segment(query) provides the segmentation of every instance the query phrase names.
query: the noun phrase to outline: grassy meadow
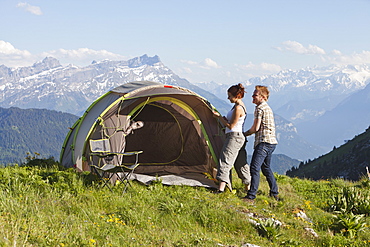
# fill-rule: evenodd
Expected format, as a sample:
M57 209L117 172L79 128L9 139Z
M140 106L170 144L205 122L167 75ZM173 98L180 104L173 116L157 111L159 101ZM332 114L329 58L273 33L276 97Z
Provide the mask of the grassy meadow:
M282 201L276 201L268 196L268 186L263 176L261 178L260 191L254 205L249 205L240 198L245 195L242 185L235 176L234 191L221 194L212 194L210 190L202 187L176 186L163 186L159 180L147 186L134 181L125 194L122 195L123 185L118 183L111 192L106 188L101 188L95 176L89 173L78 173L71 169L64 169L51 159L30 159L28 164L0 167L0 246L245 246L370 246L370 189L370 181L367 177L356 183L339 179L320 181L292 178L281 175L276 175Z

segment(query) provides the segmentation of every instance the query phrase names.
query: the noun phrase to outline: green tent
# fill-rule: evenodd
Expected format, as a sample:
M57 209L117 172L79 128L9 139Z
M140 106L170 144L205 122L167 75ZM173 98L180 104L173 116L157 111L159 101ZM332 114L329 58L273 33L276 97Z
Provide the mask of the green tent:
M146 183L161 175L163 183L174 184L182 184L206 186L214 186L213 180L217 165L219 156L224 140L224 135L222 127L217 119L213 117L212 111L214 107L205 99L193 92L181 87L164 85L160 83L145 81L124 84L113 89L99 98L89 107L81 118L74 124L66 138L61 152L60 163L66 167L74 167L80 171L89 171L91 162L95 162L90 150L89 141L104 138L108 138L112 149L126 152L140 150L144 151L139 157L140 166L135 170L135 179ZM143 127L126 136L125 131L134 121L143 121Z

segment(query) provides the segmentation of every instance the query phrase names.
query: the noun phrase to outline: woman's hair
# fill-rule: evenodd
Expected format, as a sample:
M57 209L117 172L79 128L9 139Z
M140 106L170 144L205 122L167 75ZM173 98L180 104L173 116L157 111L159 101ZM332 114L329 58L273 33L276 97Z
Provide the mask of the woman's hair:
M260 93L265 99L267 101L269 97L269 93L270 93L267 87L265 86L257 85L256 87L255 85L255 90L258 90Z
M244 86L240 83L239 84L231 86L228 90L229 93L233 96L239 99L243 98L244 96L245 90Z

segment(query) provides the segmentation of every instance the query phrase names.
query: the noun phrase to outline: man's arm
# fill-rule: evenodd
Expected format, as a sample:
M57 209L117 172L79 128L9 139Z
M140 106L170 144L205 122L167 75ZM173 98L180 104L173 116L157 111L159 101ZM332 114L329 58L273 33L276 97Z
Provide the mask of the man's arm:
M255 117L254 122L252 126L248 131L244 132L244 135L247 136L251 135L255 133L260 129L261 123L261 118L256 118Z

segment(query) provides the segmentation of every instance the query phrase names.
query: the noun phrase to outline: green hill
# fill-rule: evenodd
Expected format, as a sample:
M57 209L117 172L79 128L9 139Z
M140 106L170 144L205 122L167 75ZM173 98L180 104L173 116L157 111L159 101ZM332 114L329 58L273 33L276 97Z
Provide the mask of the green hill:
M13 107L11 108L0 108L0 164L18 163L23 161L29 152L33 157L34 153L38 153L43 157L54 157L55 159L59 159L59 154L65 138L69 130L69 129L78 118L77 116L71 114L55 111L43 109L22 109Z
M286 174L293 177L308 178L315 179L342 178L350 180L359 180L362 176L366 175L366 167L370 167L370 126L365 132L348 141L338 148L334 147L332 151L325 155L321 156L316 159L304 163L300 163L299 167L294 167L287 171Z
M122 194L124 184L117 184L111 193L107 187L102 188L93 175L86 173L78 173L71 169L65 170L53 165L52 161L35 159L24 166L8 166L0 169L0 237L0 246L58 246L62 247L73 246L158 246L169 247L196 246L263 247L267 246L286 247L370 246L370 239L370 195L369 190L370 180L366 179L354 183L340 179L315 181L288 177L283 175L276 175L282 200L277 201L268 196L269 189L266 181L261 179L260 189L254 204L249 204L241 199L245 194L243 185L235 178L234 193L214 194L204 187L166 186L157 181L147 186L133 181L126 193Z

